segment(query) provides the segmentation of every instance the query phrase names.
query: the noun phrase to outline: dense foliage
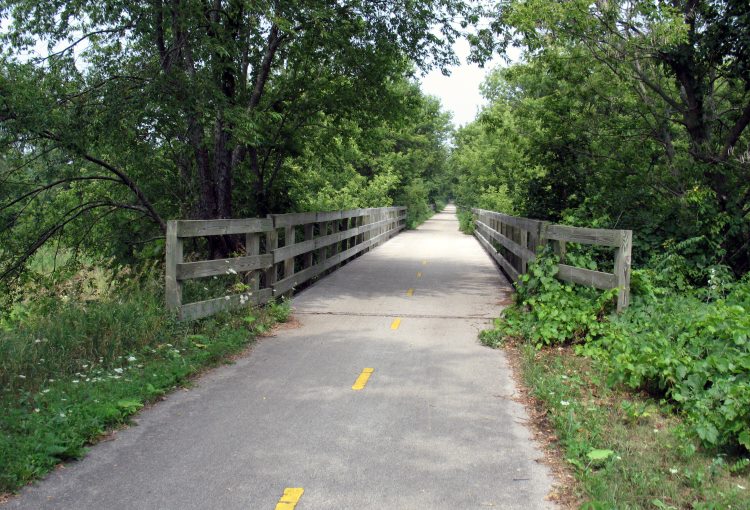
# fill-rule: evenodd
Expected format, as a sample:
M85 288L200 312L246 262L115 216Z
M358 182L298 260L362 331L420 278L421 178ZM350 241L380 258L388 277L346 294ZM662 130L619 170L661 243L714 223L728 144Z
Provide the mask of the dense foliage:
M236 1L198 2L39 2L35 0L9 0L0 3L0 244L0 279L19 274L30 256L49 241L130 263L159 253L166 218L232 218L320 208L407 205L415 212L413 219L447 194L445 173L446 141L451 126L436 101L423 95L412 80L416 68L444 67L455 60L451 47L460 27L475 16L461 1L429 0L419 9L409 9L410 2ZM209 238L209 255L222 256L242 248L239 238Z
M750 142L747 127L750 116L750 3L736 0L658 2L649 0L596 2L531 0L499 2L492 26L476 43L482 48L518 45L524 49L522 61L491 73L482 89L488 103L477 121L458 132L452 164L458 175L457 199L465 206L497 204L498 209L530 217L579 225L633 229L636 260L641 264L667 247L693 267L704 285L710 266L727 266L738 276L750 269Z
M663 399L682 413L693 431L706 445L731 449L741 446L750 450L750 277L735 281L726 276L710 275L710 287L690 290L678 289L649 269L634 272L633 299L630 307L621 316L611 316L614 291L601 293L596 290L565 283L556 279L557 257L547 252L533 264L518 286L517 305L507 310L494 329L482 333L482 340L489 345L496 345L509 337L527 338L539 347L571 343L580 344L579 352L599 360L607 366L611 383L620 383L637 390L643 390Z

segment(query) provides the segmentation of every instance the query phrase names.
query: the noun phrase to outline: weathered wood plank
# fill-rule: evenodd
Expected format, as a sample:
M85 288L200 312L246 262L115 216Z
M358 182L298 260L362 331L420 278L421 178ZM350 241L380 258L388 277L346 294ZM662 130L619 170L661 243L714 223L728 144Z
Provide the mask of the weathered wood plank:
M273 227L273 220L269 218L252 218L248 219L227 219L205 220L177 220L177 237L194 237L218 235L243 234L257 232L265 232L270 231Z
M314 212L306 212L302 213L297 213L277 214L271 215L275 228L280 228L290 226L296 226L311 223L318 221L318 213Z
M266 252L272 253L278 246L278 233L276 229L273 229L266 234ZM265 272L265 287L271 288L277 279L277 272L276 261L274 258L274 262Z
M269 287L258 291L254 291L186 304L180 307L179 320L193 320L206 317L222 311L239 308L245 306L249 306L266 303L271 299L272 291Z
M528 245L529 231L522 229L520 232L520 242L521 248L525 249L532 256L521 257L520 269L520 273L523 274L527 272L528 262L535 259L535 255L534 252L528 249Z
M310 240L283 246L274 250L273 251L276 262L279 262L290 259L297 256L313 250L316 248L316 240Z
M296 243L295 234L295 226L289 225L284 227L285 235L284 240L285 246L283 247L292 252ZM291 277L295 271L295 264L294 257L287 255L283 261L283 275L284 279ZM277 262L280 258L274 249L274 257ZM280 294L276 294L277 297ZM286 297L292 297L290 295Z
M557 278L566 281L586 286L589 286L604 290L611 289L617 287L617 282L614 274L581 268L564 264L559 264Z
M547 239L584 244L615 247L619 247L622 235L620 230L595 229L591 228L575 227L560 225L547 225L542 235Z
M343 232L339 232L318 237L314 239L314 248L324 248L334 243L338 242L342 239L342 235L345 231Z
M341 219L341 215L342 211L330 211L328 212L317 212L316 218L317 222L326 222L333 221Z
M524 260L531 261L535 260L535 253L528 249L518 244L508 237L493 229L488 225L480 221L475 222L479 228L483 230L484 234L484 237L490 237L502 245L510 251Z
M631 266L632 231L628 230L621 230L621 235L620 242L615 254L615 270L616 284L620 289L618 294L617 307L618 312L622 311L629 306Z
M314 224L311 223L304 226L304 238L305 242L298 245L302 246L306 243L312 243L313 249L308 249L307 252L303 258L303 267L306 268L313 266L313 250L315 247L314 234Z
M177 264L177 279L182 280L234 273L245 272L260 269L266 269L273 264L273 257L270 253L261 255L253 255L233 258L183 263Z
M165 255L165 273L166 277L165 282L165 289L166 305L168 310L173 311L177 310L181 306L182 292L182 287L177 276L177 267L183 260L183 241L178 236L178 221L170 220L167 224Z
M480 209L474 209L471 211L478 211L486 217L484 218L491 218L503 224L529 231L538 231L545 222L528 218L518 217L512 216L502 213Z
M514 282L518 280L519 273L508 260L504 258L501 254L496 251L492 245L482 234L475 230L475 235L485 249L493 258L506 272L506 273Z
M315 265L302 270L280 280L273 286L274 291L274 295L278 296L288 292L301 285L317 275L318 273L319 266Z
M354 209L350 210L345 210L341 211L341 219L345 219L355 217L359 217L364 215L367 211L367 209Z
M246 250L246 255L251 256L258 255L260 254L261 238L261 234L257 233L248 233L246 236L245 246ZM256 291L260 288L260 273L256 271L251 275L250 288Z

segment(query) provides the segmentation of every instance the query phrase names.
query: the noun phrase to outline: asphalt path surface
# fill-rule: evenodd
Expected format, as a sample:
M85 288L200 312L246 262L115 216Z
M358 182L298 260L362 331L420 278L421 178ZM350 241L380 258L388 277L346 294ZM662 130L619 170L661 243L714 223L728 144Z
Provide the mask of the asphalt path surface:
M48 509L369 509L537 509L554 507L545 499L552 482L547 469L536 460L543 456L530 439L524 408L513 400L515 389L503 353L480 346L476 337L505 304L512 289L474 238L460 234L454 211L450 206L416 230L405 232L334 272L295 297L293 323L262 339L235 364L210 371L188 390L180 390L136 417L136 425L115 433L114 439L94 446L86 458L59 469L9 503L8 508Z

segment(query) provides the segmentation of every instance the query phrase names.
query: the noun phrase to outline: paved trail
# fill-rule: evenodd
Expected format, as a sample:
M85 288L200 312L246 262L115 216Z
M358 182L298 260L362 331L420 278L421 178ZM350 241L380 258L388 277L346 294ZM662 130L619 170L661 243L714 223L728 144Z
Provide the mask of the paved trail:
M301 326L259 341L249 354L231 366L213 370L188 391L179 391L137 418L138 425L118 433L115 440L97 444L83 461L66 466L9 504L10 508L132 509L292 509L305 509L452 510L495 508L552 508L544 499L552 481L544 467L533 460L542 456L529 440L523 408L511 400L514 388L502 353L478 345L477 334L497 312L511 290L474 238L458 233L454 210L450 207L417 230L404 233L330 275L294 298L295 315ZM364 388L353 391L355 380ZM365 368L374 369L367 379Z

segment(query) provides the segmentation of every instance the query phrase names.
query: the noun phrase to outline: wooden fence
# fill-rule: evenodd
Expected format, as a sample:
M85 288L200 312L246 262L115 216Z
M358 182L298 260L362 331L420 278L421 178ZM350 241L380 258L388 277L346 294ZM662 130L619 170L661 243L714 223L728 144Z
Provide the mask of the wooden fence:
M528 263L534 259L538 247L550 243L560 258L559 270L557 277L562 280L603 289L619 288L616 310L621 311L628 306L629 298L632 234L632 230L618 230L583 228L552 224L548 222L511 216L496 212L480 209L472 209L475 219L475 235L484 247L511 278L516 281L520 275L526 272ZM566 242L608 247L614 248L614 273L600 272L573 266L565 263Z
M289 293L296 287L364 251L390 239L406 226L406 207L388 207L329 212L319 212L270 215L266 218L201 220L175 220L167 222L166 249L166 301L168 309L176 312L180 320L192 320L208 316L223 310L267 302L275 296ZM184 238L240 234L245 236L245 253L241 256L224 259L185 262L183 255ZM243 292L207 300L189 303L182 303L183 294L182 283L186 280L249 272L249 288Z

